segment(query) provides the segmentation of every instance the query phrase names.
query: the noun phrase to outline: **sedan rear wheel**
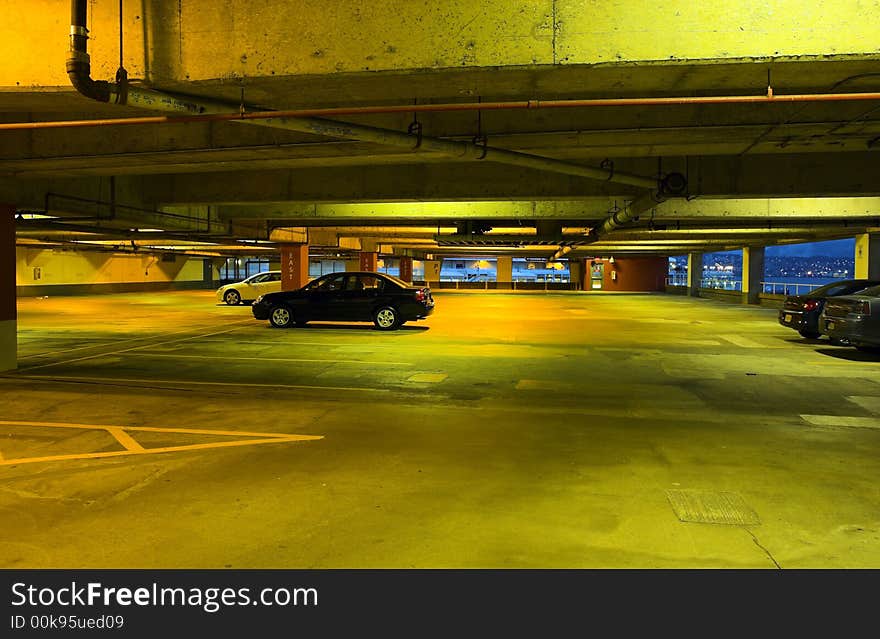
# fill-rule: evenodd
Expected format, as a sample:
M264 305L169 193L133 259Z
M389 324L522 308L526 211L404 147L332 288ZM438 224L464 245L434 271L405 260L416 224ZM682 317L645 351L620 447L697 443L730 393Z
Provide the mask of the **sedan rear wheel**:
M377 309L374 315L374 323L377 328L381 330L392 330L397 328L400 323L400 318L399 313L395 308L388 306Z
M237 305L241 303L241 297L239 293L234 289L229 289L224 295L224 301L229 305Z
M289 328L293 323L293 315L290 309L285 306L278 306L270 310L269 318L270 323L273 327L280 328Z

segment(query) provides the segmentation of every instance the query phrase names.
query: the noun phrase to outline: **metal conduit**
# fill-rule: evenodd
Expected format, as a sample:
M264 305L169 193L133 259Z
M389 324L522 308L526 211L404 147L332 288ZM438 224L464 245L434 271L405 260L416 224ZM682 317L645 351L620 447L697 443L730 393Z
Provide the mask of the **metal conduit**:
M123 118L4 123L0 124L0 130L22 130L68 128L90 128L108 126L141 125L217 121L255 120L279 118L300 118L314 116L362 115L400 113L534 109L610 106L645 106L711 104L734 104L863 101L880 101L880 92L868 93L801 94L779 95L704 96L625 98L570 100L492 102L321 108L269 111L230 112L231 105L224 104L222 112L210 113L200 108L203 101L177 97L181 107L170 110L193 113L189 116L146 116ZM140 94L140 102L151 105L144 108L156 108L154 102L161 99L169 100L171 95L130 86L128 91ZM108 100L116 92L108 93ZM112 90L114 85L105 82Z

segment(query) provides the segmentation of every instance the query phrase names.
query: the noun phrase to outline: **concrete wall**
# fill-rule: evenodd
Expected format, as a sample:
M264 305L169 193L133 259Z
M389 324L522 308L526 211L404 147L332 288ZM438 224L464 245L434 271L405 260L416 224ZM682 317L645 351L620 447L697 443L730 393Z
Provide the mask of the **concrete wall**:
M295 75L497 66L556 65L828 55L876 55L880 32L875 0L721 0L711 3L671 0L659 4L638 0L606 0L598 3L579 0L469 0L374 2L355 0L282 2L275 0L182 0L175 2L124 0L125 65L132 77L191 81ZM69 86L64 67L69 39L69 3L56 0L5 2L0 48L6 47L0 71L0 87ZM118 64L118 3L89 1L90 47L93 78L112 79Z
M177 256L174 262L162 261L161 256L144 254L120 254L105 252L59 250L55 249L34 249L19 247L16 251L16 283L18 296L29 296L53 294L76 294L154 290L177 288L211 288L216 277L216 269L212 269L213 277L212 282L204 282L204 259L199 257Z
M613 265L607 260L602 260L605 264L603 286L603 290L608 291L632 292L645 291L665 291L665 282L668 270L668 258L661 256L652 256L650 257L635 257L615 258ZM616 277L611 274L616 272Z

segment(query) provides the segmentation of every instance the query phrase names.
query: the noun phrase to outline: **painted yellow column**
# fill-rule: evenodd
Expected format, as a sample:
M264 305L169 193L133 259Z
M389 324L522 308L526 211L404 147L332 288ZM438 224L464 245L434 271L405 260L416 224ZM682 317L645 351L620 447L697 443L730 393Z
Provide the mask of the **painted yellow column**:
M764 265L764 247L744 247L742 258L741 288L742 292L742 302L748 304L760 304L759 296L762 288L761 283L763 279Z
M860 234L855 237L855 270L854 277L857 279L880 279L880 234Z
M424 263L425 280L429 286L433 284L438 283L440 279L441 261L435 260L426 260Z
M0 372L17 369L17 320L16 297L16 261L15 238L15 206L0 203Z

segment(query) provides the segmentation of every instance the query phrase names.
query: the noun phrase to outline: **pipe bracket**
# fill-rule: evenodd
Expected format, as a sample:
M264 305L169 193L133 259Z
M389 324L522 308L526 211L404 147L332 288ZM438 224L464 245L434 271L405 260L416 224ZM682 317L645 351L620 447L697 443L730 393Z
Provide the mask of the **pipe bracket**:
M614 162L609 158L605 158L600 164L600 168L606 170L609 174L605 181L611 181L614 176Z
M423 127L420 121L414 120L408 127L408 134L416 136L416 141L411 150L416 150L420 148L422 143L423 137Z
M478 161L486 158L488 151L488 138L484 135L479 135L473 137L472 142L477 148L481 149L481 154L477 157Z

